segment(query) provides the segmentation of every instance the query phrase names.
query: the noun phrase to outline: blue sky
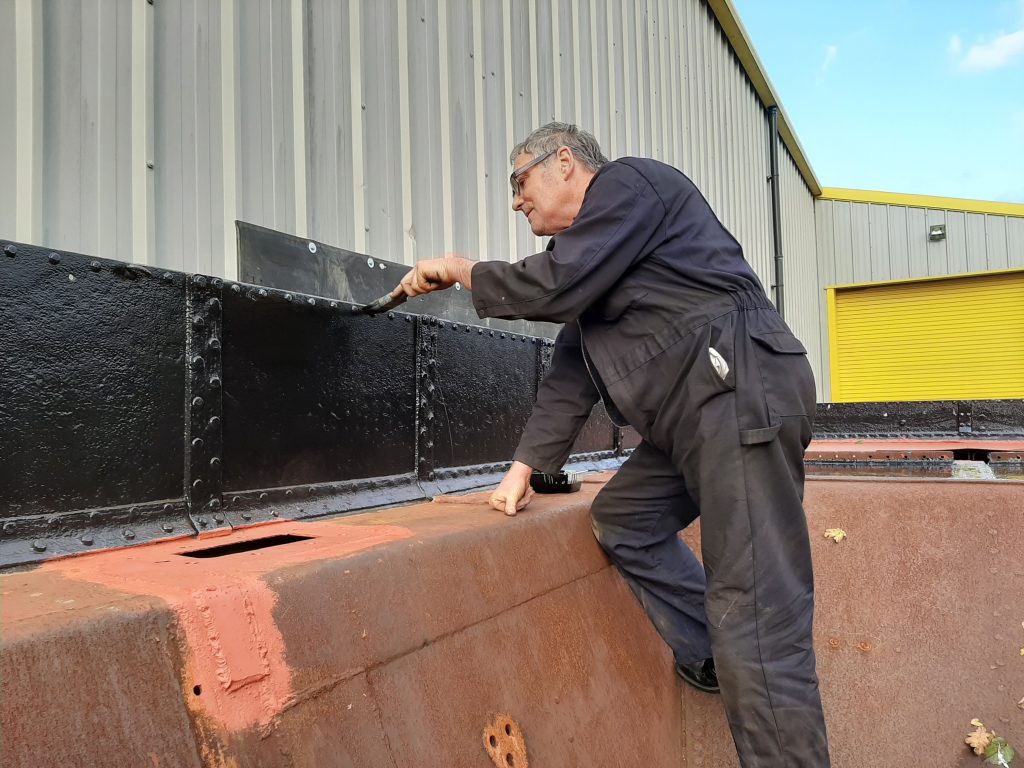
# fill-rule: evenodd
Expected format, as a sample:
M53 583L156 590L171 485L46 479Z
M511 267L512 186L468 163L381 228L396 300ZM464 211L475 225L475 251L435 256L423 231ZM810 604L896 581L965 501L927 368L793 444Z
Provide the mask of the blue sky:
M822 186L898 192L1024 203L1024 0L861 0L857 3L834 0L732 0Z

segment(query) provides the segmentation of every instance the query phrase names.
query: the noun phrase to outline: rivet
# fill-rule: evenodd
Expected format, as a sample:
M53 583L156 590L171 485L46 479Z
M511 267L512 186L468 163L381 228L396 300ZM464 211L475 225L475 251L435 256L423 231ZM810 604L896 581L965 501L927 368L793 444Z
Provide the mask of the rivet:
M211 467L216 468L220 466L221 462L220 457L212 457L209 463Z
M478 335L482 335L483 333L483 329L481 328L479 328L477 329Z
M68 274L68 281L74 283L77 279L74 274Z
M220 509L221 506L221 502L219 498L214 498L210 500L210 501L208 506L215 510Z
M307 304L311 306L316 306L316 299L311 297L307 299Z
M221 422L220 417L214 416L209 419L208 426L210 428L215 428L219 426Z
M290 302L293 300L293 295L289 293L285 293L283 297L285 301Z
M268 497L268 493L266 492L261 492L258 497L260 501L265 501Z
M196 356L192 358L191 363L192 368L195 369L201 368L204 364L204 360L202 356Z
M505 333L501 333L500 336L500 338L504 339L506 338L506 334Z
M337 302L333 302L332 300L329 305L331 309L336 309L337 307Z
M231 289L234 293L239 294L241 291L241 286L236 283L231 285Z
M163 523L161 527L163 531L168 533L173 532L174 528L174 526L169 523Z
M199 329L205 327L205 320L201 316L197 315L193 317L192 323L195 328Z
M59 254L53 252L49 254L48 260L51 264L55 265L61 263L61 258Z
M489 337L494 337L494 331L493 330L489 331Z
M433 441L426 441L425 445L427 449L431 449L435 446L434 445Z
M12 258L16 256L17 252L17 248L13 244L9 244L5 246L4 251L5 255Z
M434 471L430 471L426 477L430 480L434 480L436 476Z
M173 505L169 503L165 503L163 506L163 511L168 512L173 510Z
M308 244L308 249L311 254L315 254L317 251L317 246L315 242L310 241Z
M388 319L394 319L395 315L395 313L393 312L389 312L388 315Z
M265 289L259 289L257 292L260 297L265 297L269 294L268 293Z
M206 519L201 517L197 519L197 521L201 527L205 527L208 524Z
M285 491L285 495L286 497L290 497L293 495L293 491L290 489L289 489Z
M166 273L163 273L162 278L164 281L169 283L173 282L173 277L172 273L168 272L164 272Z
M215 515L214 516L214 521L218 523L223 523L224 521L224 516L219 514Z
M213 388L219 388L221 385L221 380L218 376L214 376L209 379L209 385Z
M219 350L221 347L221 343L218 337L213 337L208 341L207 345L209 349L214 350Z
M241 515L242 519L247 521L252 519L252 515L251 514L247 512L243 512Z
M89 265L89 270L96 272L100 271L102 267L101 266L100 262L96 260L92 260Z
M217 289L222 288L223 284L223 283L222 279L218 278L214 278L213 283L214 287L219 288Z
M200 488L203 484L202 480L200 479L196 479L192 484L192 489L196 489Z
M193 408L201 408L205 403L202 397L198 397L193 398L192 403Z
M240 502L240 497L236 495L232 497L231 501L234 505Z
M3 534L10 534L14 532L16 527L13 522L7 522L3 524Z
M55 516L48 519L48 522L50 526L55 528L59 526L60 522L60 518Z
M83 545L89 546L94 543L94 536L87 534L81 537L80 540Z
M200 448L205 444L202 438L197 437L192 440L191 444L193 448Z
M280 515L279 514L278 510L273 510L272 509L271 514L273 517L277 517Z
M204 287L207 285L207 281L205 277L201 275L194 275L193 280L194 284L199 287Z
M133 540L136 536L135 532L130 529L125 529L123 532L123 537L128 540Z
M47 548L47 544L41 540L37 540L33 542L32 547L36 552L44 552Z

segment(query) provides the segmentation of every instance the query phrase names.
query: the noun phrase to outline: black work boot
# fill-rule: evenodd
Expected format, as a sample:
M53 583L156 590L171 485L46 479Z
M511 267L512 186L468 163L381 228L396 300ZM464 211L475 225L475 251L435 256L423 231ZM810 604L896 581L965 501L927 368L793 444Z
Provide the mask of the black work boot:
M709 658L702 661L686 664L676 663L675 669L678 676L692 686L704 692L716 694L721 693L713 658Z

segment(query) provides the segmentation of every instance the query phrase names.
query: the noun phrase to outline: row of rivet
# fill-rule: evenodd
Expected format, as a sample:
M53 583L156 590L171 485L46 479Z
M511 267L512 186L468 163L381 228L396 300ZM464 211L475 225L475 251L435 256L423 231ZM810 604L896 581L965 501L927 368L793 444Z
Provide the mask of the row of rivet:
M416 365L417 377L416 381L417 403L415 420L417 439L415 456L416 460L417 477L421 480L434 480L434 447L435 419L433 410L436 387L437 363L437 333L435 328L440 327L441 322L435 318L421 316L416 328Z
M222 326L222 302L220 296L223 280L194 274L186 283L186 312L191 319L186 334L186 348L190 363L187 385L188 412L186 422L188 433L186 469L187 473L186 492L190 506L190 513L197 530L223 525L227 520L221 511L222 449L222 343L220 337Z

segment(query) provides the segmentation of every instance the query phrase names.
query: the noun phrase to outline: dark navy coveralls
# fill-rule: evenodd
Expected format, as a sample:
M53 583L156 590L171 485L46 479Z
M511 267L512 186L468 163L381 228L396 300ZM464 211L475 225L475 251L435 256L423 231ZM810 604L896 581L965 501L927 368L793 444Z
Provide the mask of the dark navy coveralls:
M480 262L473 268L473 298L480 317L523 318L565 323L514 459L545 472L559 471L599 396L615 421L632 425L644 439L594 501L592 517L595 534L680 662L689 663L714 656L731 730L743 767L829 766L829 757L812 645L813 587L808 531L803 510L803 452L810 439L816 392L806 352L771 305L741 249L690 180L674 168L650 159L625 158L603 165L589 185L580 211L573 224L552 238L546 251L514 263ZM677 534L700 514L703 567ZM729 366L724 378L714 366L709 348L716 350Z

